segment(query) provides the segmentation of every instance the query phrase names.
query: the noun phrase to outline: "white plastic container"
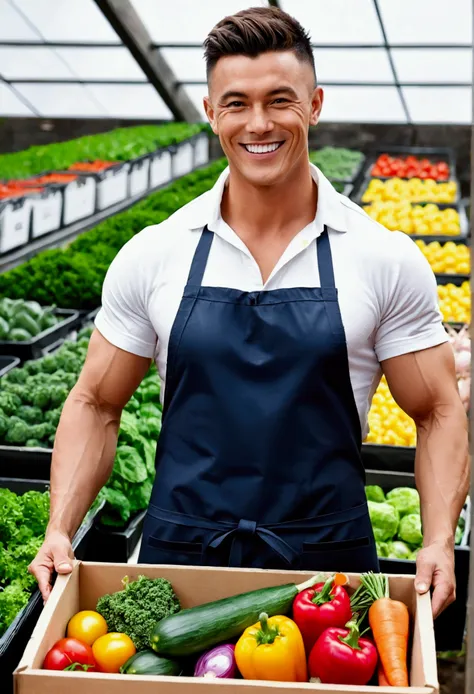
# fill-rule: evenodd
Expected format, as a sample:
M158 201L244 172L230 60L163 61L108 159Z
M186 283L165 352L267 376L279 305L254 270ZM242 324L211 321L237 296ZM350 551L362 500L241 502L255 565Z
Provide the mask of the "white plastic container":
M95 175L98 177L97 190L98 188L97 199L97 204L99 211L125 200L128 196L128 177L130 166L129 162L125 162L109 168Z
M209 139L206 133L204 132L196 136L194 143L194 168L205 165L209 162Z
M154 188L167 183L172 179L172 157L171 152L167 149L159 149L151 156L150 173L150 187Z
M68 226L80 219L91 216L95 213L96 205L97 182L94 176L85 176L79 175L77 179L66 184L64 191L63 222L63 226Z
M174 151L172 155L172 176L175 178L185 175L193 169L194 161L194 149L191 141L185 141L180 143L172 148Z
M31 199L31 224L32 238L37 238L60 228L61 224L63 207L63 196L64 186L49 186L41 193Z
M0 253L5 253L27 243L29 239L31 218L32 200L32 196L23 197L0 200Z
M132 197L145 193L150 187L150 157L147 155L130 162L129 183L129 195Z

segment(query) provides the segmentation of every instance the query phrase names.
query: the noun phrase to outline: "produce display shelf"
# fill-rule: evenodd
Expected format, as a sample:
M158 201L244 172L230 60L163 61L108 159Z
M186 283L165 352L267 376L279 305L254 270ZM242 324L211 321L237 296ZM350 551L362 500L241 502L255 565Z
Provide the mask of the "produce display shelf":
M16 367L20 364L20 358L8 355L2 355L0 358L0 377L7 374L11 370Z
M33 338L25 341L0 341L0 355L12 355L18 357L22 362L42 356L43 350L61 338L65 337L77 324L80 315L78 311L67 309L54 309L54 315L62 319L60 322L48 329L43 331Z
M411 155L417 157L418 159L427 158L433 163L444 161L449 164L451 174L448 180L455 180L451 173L456 172L456 159L454 149L450 148L415 147L399 145L400 146L389 146L385 148L378 147L370 151L366 159L366 166L364 172L370 174L372 168L380 155L385 154L394 157L407 157ZM370 178L377 178L381 180L389 180L394 177L374 176L370 176ZM399 177L403 180L410 180L405 177Z
M454 284L457 286L461 286L465 282L470 280L470 274L448 274L444 273L442 274L436 274L435 276L438 285Z
M463 644L466 620L466 607L468 594L469 576L470 550L467 540L469 534L470 502L468 502L465 512L466 521L465 546L455 546L456 601L447 608L435 621L435 638L437 651L460 650ZM415 487L414 467L411 472L392 472L384 470L366 470L366 484L380 486L386 492L396 487ZM387 574L416 574L416 563L410 560L379 558L380 571Z
M341 178L332 178L327 176L331 182L335 182L347 184L356 184L356 183L366 169L366 155L360 152L361 158L358 164L354 168L350 176L345 177ZM323 147L315 149L311 149L309 153L310 157L310 161L316 166L319 164L313 162L311 154L312 155L325 148Z
M178 176L136 195L130 197L92 215L44 236L39 237L26 244L0 256L0 273L6 272L32 258L41 251L66 245L84 232L89 230L108 218L128 209L140 201L152 194L170 185L182 176ZM192 169L194 171L208 167L210 162L207 162Z
M414 469L416 447L396 446L385 444L364 443L362 446L362 461L366 470L378 470L390 472L397 474L411 473Z
M0 639L0 680L2 684L2 694L9 694L13 692L13 679L12 674L18 663L23 653L43 606L40 593L37 589L31 596L26 606L21 610ZM77 559L86 559L90 532L95 518L101 507L95 509L91 510L75 535L72 542L74 553ZM33 490L42 492L50 489L48 480L6 478L0 477L0 488L7 488L18 494Z

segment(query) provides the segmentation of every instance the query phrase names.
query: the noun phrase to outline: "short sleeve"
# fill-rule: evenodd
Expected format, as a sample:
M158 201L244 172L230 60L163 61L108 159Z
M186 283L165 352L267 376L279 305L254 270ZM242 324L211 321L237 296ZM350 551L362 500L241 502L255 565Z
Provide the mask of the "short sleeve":
M439 307L436 280L431 267L416 244L406 235L401 232L393 232L393 254L388 267L381 280L381 316L375 339L375 351L379 362L404 354L436 346L448 341L448 335L443 325L442 316Z
M139 234L123 246L109 267L104 282L102 292L102 306L95 320L95 327L110 343L119 348L138 356L153 358L156 349L157 337L147 311L149 288L149 275L146 271L147 254Z

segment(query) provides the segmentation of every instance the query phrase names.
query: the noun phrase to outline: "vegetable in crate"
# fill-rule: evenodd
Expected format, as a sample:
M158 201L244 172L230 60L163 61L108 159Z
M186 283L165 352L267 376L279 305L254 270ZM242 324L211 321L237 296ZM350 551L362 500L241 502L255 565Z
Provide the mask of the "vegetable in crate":
M303 637L306 653L309 654L314 644L325 629L329 627L342 627L351 619L352 613L349 595L343 586L336 583L334 576L330 576L325 582L317 584L299 593L293 603L293 618Z
M110 632L98 638L94 643L92 647L93 654L99 671L109 673L119 673L122 666L136 653L136 649L130 637L123 633Z
M448 323L459 323L470 324L471 318L471 303L470 284L466 281L459 287L451 283L444 285L438 285L437 289L439 301L439 305L444 321Z
M391 231L401 231L407 234L424 236L428 235L451 236L457 236L461 233L460 218L458 211L454 208L440 209L436 204L414 205L407 201L395 202L391 201L376 201L369 204L364 205L363 209L370 217Z
M174 676L180 675L182 671L181 666L176 661L166 658L161 657L149 650L146 650L135 653L120 669L121 674L134 675Z
M236 674L235 644L222 644L201 655L196 664L194 670L194 677L217 678L234 678Z
M199 653L220 643L230 641L240 636L244 630L256 622L263 611L270 616L288 613L296 596L319 581L319 577L315 576L299 585L293 583L251 591L183 610L157 623L151 636L150 645L156 653L171 656L184 656Z
M284 615L276 615L269 618L265 612L259 615L259 621L245 630L235 646L235 655L237 666L244 679L295 682L306 682L308 678L305 649L302 636L295 622Z
M88 610L84 610L77 613L69 620L67 628L67 636L78 640L90 646L100 637L107 633L107 624L104 618L96 612Z
M30 340L38 335L45 330L55 325L59 320L54 314L54 307L42 307L36 302L18 299L14 300L7 298L0 299L0 341L23 341Z
M137 580L132 582L125 576L122 582L125 589L118 592L101 597L98 601L96 611L105 618L109 632L118 632L126 634L131 638L137 650L142 650L149 646L150 636L157 622L176 613L180 610L180 603L174 592L170 582L162 578L150 579L144 576L139 576Z
M428 243L418 238L415 242L429 263L432 269L435 274L470 274L470 249L466 244L449 241L442 243L435 241Z
M361 575L361 583L365 588L372 602L369 611L369 622L384 672L390 686L409 687L407 661L407 655L410 619L407 606L402 602L391 599L389 593L389 585L387 575L369 573Z
M450 174L450 168L446 161L437 161L424 157L417 158L416 156L410 155L406 157L393 157L387 154L382 154L377 159L371 170L371 176L378 177L392 177L430 179L440 181L448 179Z
M382 502L386 501L385 495L381 487L376 485L367 485L365 488L366 497L368 501L378 502Z
M399 178L393 178L387 181L384 181L373 178L370 182L362 197L362 203L377 202L384 202L388 201L395 202L405 201L414 203L431 202L442 204L450 204L456 201L458 191L456 182L452 181L445 183L438 183L432 179L424 180L416 178L406 181Z
M91 647L75 638L63 638L56 642L46 655L43 664L43 669L65 671L63 670L93 671L97 671L97 664Z
M361 686L369 683L375 672L378 660L377 649L371 640L360 637L359 625L355 620L351 620L342 628L332 627L325 630L315 644L309 656L309 672L311 679L316 678L323 684L356 685Z

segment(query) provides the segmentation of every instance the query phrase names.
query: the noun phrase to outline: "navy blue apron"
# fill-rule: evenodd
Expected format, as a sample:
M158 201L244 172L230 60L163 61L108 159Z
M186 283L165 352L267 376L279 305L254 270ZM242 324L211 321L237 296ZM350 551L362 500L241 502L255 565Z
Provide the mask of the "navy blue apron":
M326 227L315 243L321 287L249 292L228 288L201 286L214 234L205 227L195 252L183 297L170 335L162 429L157 448L157 473L143 534L139 562L146 563L361 572L379 569L364 489L365 475L361 457L361 428L350 379L346 341L335 284L329 237Z

